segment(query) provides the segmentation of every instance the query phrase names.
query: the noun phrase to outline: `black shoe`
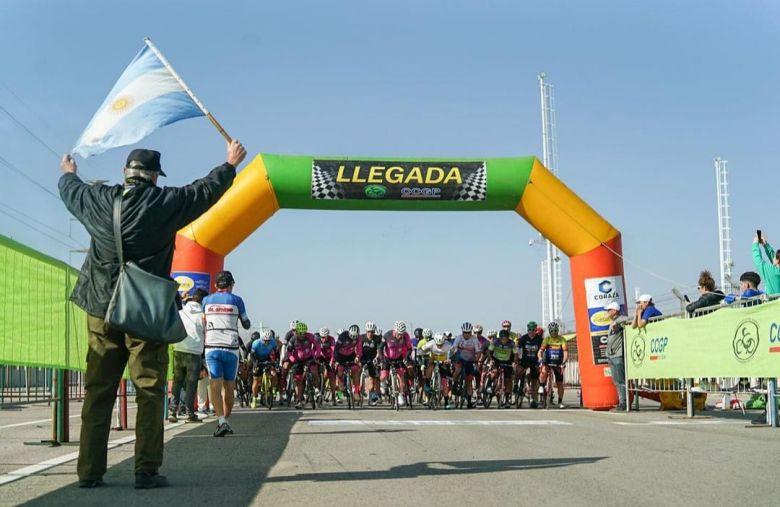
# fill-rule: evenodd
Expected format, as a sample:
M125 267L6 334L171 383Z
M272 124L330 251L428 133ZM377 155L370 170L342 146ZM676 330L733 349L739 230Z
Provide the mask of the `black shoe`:
M135 489L151 489L164 487L168 487L169 483L166 477L156 473L138 472L135 476Z
M227 424L225 423L221 423L223 424L218 424L217 428L213 435L215 437L224 437L224 435L228 433L229 429Z
M99 487L104 485L103 479L88 479L84 480L78 480L78 488L87 488L89 489Z
M194 415L189 417L185 420L185 424L196 423L203 423L203 421L196 416Z

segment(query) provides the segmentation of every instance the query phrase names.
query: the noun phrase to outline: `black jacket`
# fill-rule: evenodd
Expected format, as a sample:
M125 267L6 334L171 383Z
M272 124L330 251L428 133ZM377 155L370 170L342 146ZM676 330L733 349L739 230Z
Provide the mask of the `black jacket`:
M716 291L704 293L698 300L687 305L686 309L689 314L693 314L693 312L699 309L717 305L721 303L725 296L723 292L719 290L714 290Z
M176 233L211 207L231 185L235 177L235 167L226 163L214 169L205 177L183 187L158 187L150 183L133 186L92 186L85 183L75 174L64 174L59 181L59 191L66 208L83 224L91 237L91 244L79 278L70 299L91 315L104 317L119 271L119 263L115 245L112 219L114 198L124 190L121 218L124 260L136 262L142 269L159 276L170 277Z

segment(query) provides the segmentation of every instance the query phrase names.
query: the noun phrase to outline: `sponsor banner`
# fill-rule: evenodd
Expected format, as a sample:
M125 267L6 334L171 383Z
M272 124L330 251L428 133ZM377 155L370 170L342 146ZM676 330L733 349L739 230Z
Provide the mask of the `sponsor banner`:
M459 162L455 161L441 162L430 161L424 162L407 161L325 160L313 159L312 164L311 195L312 199L337 200L349 199L371 200L485 201L487 197L487 165L485 161Z
M178 291L183 295L186 293L191 294L198 288L204 289L207 293L210 292L210 274L198 272L174 272L170 275L179 285Z
M644 330L637 330L627 327L625 335L627 378L635 379L652 378L748 377L777 377L780 371L780 300L747 308L725 308L701 317L690 319L671 318L648 324Z
M588 311L589 325L594 363L600 365L608 363L606 354L607 346L607 336L610 323L608 312L604 309L607 304L617 301L621 306L621 310L625 311L625 300L623 291L624 285L622 276L617 275L597 278L590 278L585 280L586 296Z

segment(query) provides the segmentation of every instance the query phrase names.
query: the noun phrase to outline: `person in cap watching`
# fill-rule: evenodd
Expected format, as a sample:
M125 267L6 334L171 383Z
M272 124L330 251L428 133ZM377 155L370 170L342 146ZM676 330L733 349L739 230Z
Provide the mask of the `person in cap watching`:
M662 312L656 308L652 300L652 296L648 294L643 294L638 298L636 311L632 323L632 328L644 328L647 324L649 319L653 317L661 316Z
M621 315L621 307L618 302L612 301L605 308L608 314L610 321L609 329L607 339L607 345L606 354L611 373L611 377L617 391L619 402L616 411L626 411L626 399L625 373L624 358L624 329L623 324L627 322L627 318Z
M164 176L158 151L143 149L131 150L123 170L124 180L122 185L88 185L77 174L77 164L70 154L63 155L60 164L62 173L58 185L61 198L69 212L82 223L91 237L91 244L71 297L72 301L86 311L89 345L85 378L86 392L83 408L77 471L80 487L91 488L102 485L107 465L107 448L113 408L119 383L126 366L137 391L137 405L135 457L135 488L146 489L167 486L169 481L158 473L163 461L163 437L164 403L167 387L168 348L165 344L148 342L126 334L109 326L104 318L120 269L113 227L113 205L116 198L121 199L121 228L124 260L133 262L149 273L162 277L170 276L176 232L197 218L215 204L233 183L237 167L247 154L240 142L234 140L227 146L227 161L214 169L205 177L183 187L157 187L158 176Z

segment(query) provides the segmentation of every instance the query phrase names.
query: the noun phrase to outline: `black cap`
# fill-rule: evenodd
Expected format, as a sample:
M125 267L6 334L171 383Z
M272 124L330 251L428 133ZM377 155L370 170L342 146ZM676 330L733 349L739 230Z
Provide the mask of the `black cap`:
M144 149L135 149L127 156L126 168L140 169L154 172L158 172L163 176L167 176L161 169L160 161L161 155L159 151Z

